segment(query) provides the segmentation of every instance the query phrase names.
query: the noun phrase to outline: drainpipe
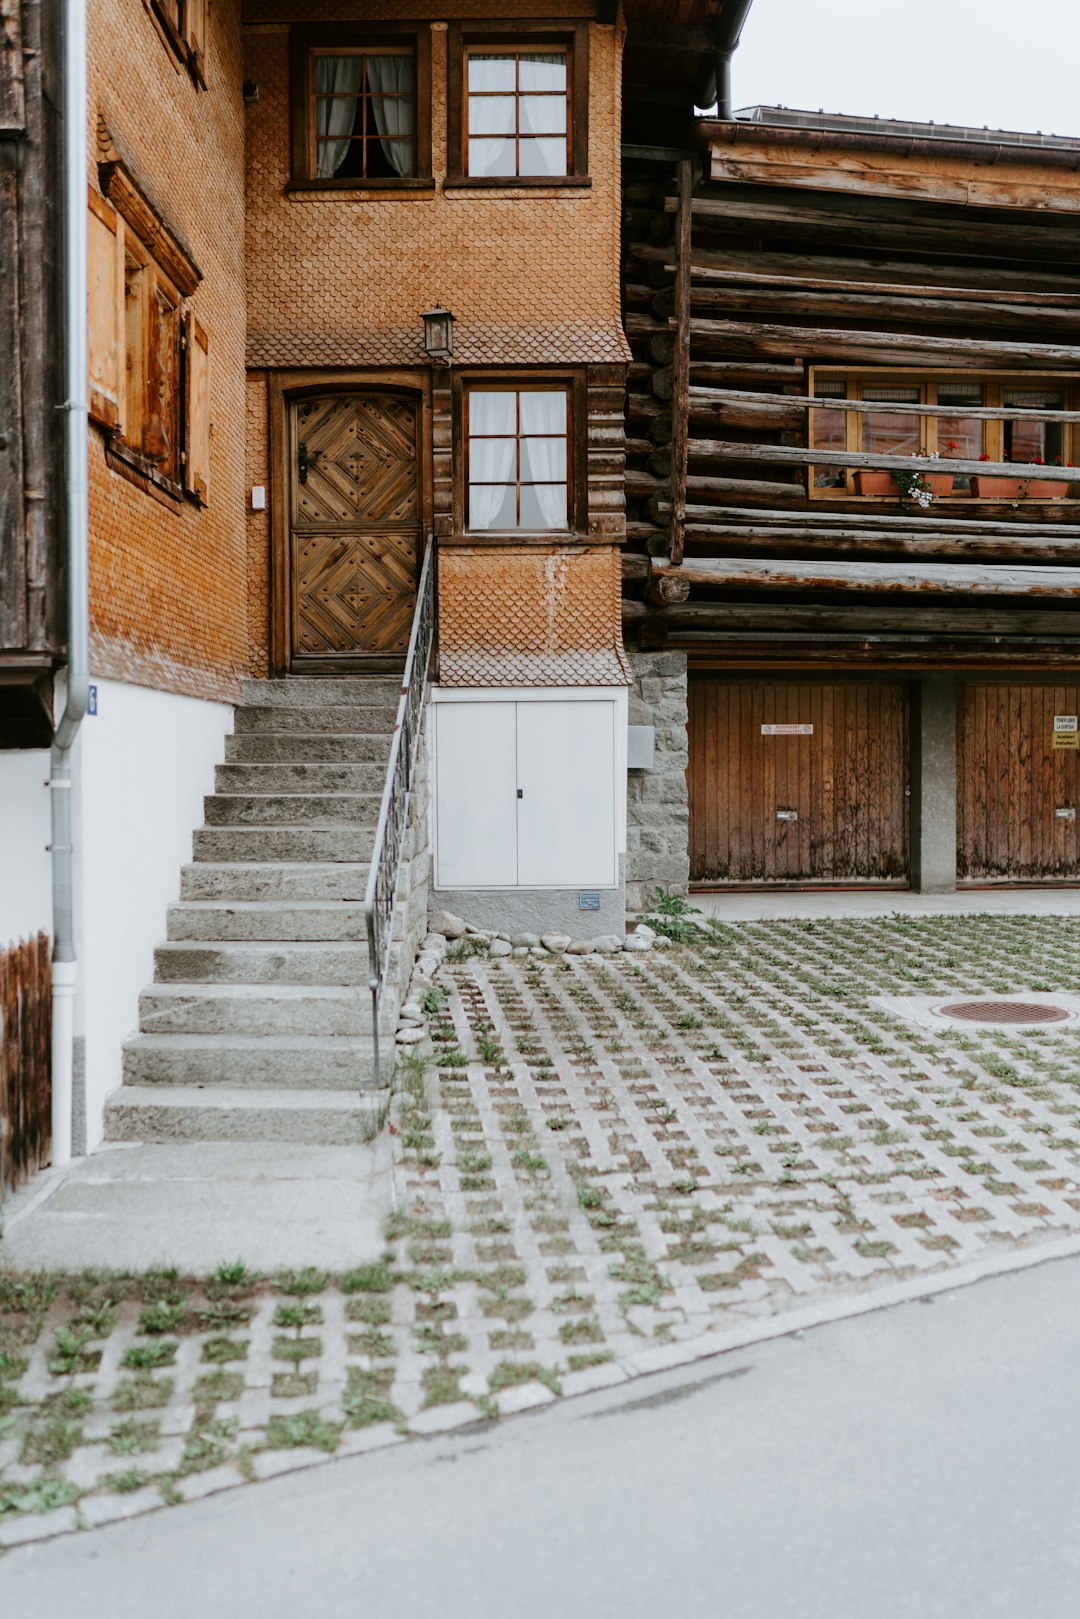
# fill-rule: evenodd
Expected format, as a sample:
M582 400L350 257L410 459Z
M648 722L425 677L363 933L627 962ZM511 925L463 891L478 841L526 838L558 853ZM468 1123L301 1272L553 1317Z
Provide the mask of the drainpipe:
M89 690L88 561L88 414L86 189L87 185L86 118L87 94L86 43L86 0L63 0L63 224L65 391L65 469L68 632L65 706L52 743L50 779L52 839L51 848L53 908L52 1028L52 1164L62 1166L71 1160L72 1144L73 1058L75 1000L78 975L75 952L72 859L72 748L87 707Z
M716 23L713 43L714 57L695 94L695 105L704 108L717 103L716 119L730 121L733 116L731 82L731 61L739 42L741 32L754 0L728 0Z

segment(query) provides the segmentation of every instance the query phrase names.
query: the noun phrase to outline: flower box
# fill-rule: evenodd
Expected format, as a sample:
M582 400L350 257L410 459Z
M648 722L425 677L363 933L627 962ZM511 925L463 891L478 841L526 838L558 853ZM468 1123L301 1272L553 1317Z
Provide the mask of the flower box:
M885 496L899 499L900 491L893 472L881 470L858 469L855 476L857 494ZM948 496L953 492L953 474L932 473L922 470L917 464L915 469L935 497Z
M1069 483L1065 480L1050 478L1040 478L1028 480L1028 498L1048 500L1065 498L1069 490Z
M1040 500L1061 499L1067 496L1069 487L1068 480L1037 477L1026 479L997 475L974 474L971 479L972 491L976 497L1000 500L1016 500L1031 499Z

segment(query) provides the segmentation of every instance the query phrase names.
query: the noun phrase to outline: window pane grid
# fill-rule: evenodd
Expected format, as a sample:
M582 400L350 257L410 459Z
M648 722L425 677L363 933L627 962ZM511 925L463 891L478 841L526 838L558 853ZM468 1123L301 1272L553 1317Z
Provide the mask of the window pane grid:
M568 413L565 390L476 390L469 395L468 458L469 465L467 527L474 529L516 529L556 531L567 528ZM524 416L540 414L552 405L564 424L562 432L539 432ZM475 421L491 422L493 430L476 430ZM537 472L547 472L547 477L536 477Z
M416 103L414 54L397 46L385 49L342 50L313 55L315 174L318 179L382 179L415 174Z
M470 51L467 57L467 173L489 177L562 176L568 172L567 52L494 51Z

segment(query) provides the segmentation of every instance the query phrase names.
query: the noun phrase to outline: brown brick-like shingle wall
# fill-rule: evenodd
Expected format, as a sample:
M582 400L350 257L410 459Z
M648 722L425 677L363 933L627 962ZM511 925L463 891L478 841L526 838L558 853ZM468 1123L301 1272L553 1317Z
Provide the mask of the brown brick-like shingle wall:
M209 504L204 511L185 501L177 510L106 465L103 433L90 429L90 558L92 667L96 673L191 695L230 699L249 662L248 558L245 528L244 291L244 109L241 94L243 48L237 0L216 0L210 9L205 91L199 89L169 53L140 0L95 0L89 11L89 182L96 187L100 117L151 201L194 257L204 278L188 304L209 336L211 363L211 454Z
M623 362L629 358L619 318L619 72L621 40L612 28L593 26L590 41L590 187L521 192L443 191L447 167L446 31L437 25L433 37L432 155L436 189L391 197L356 192L286 194L290 167L289 34L284 26L247 30L247 76L259 83L260 99L249 115L248 177L249 363L255 367L424 364L420 313L438 301L455 313L455 361L458 365Z

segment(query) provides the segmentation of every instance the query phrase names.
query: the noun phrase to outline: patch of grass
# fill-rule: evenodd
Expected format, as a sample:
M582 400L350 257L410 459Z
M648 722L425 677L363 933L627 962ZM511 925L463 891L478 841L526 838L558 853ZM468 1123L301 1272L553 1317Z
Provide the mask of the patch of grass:
M512 1160L514 1167L523 1169L530 1173L538 1174L547 1172L548 1167L545 1159L539 1154L531 1151L525 1147L520 1147L515 1152Z
M119 1413L140 1410L160 1409L167 1405L174 1392L173 1379L157 1379L144 1374L135 1377L119 1380L114 1391L112 1402L113 1409Z
M330 1453L337 1449L341 1439L341 1427L326 1421L317 1410L308 1410L289 1416L274 1416L267 1425L265 1441L267 1448L278 1449L311 1446Z
M157 1448L160 1440L160 1423L156 1421L140 1422L130 1418L125 1421L114 1425L109 1440L109 1447L116 1456L131 1456L143 1454Z
M359 1293L374 1293L378 1294L390 1292L398 1279L388 1265L383 1262L376 1262L357 1267L343 1275L340 1280L341 1290L348 1294Z
M80 1498L81 1490L71 1481L55 1476L44 1476L27 1485L17 1486L4 1489L0 1486L0 1518L22 1514L44 1514L73 1503Z
M564 1321L560 1324L559 1333L560 1340L565 1344L578 1343L599 1343L604 1341L604 1335L599 1320L594 1316L588 1316L573 1320Z
M213 1280L224 1286L233 1287L254 1281L256 1279L241 1259L230 1262L224 1262L218 1266Z
M342 1400L342 1407L349 1426L360 1429L382 1422L396 1422L400 1420L400 1414L389 1398L389 1380L351 1369L348 1375L347 1385Z
M328 1284L329 1276L327 1272L313 1267L280 1271L274 1278L273 1284L278 1291L288 1295L301 1297L323 1292Z
M489 1388L492 1394L533 1381L539 1381L557 1395L561 1395L561 1387L556 1372L538 1362L514 1362L504 1361L499 1363L489 1377Z
M363 1354L376 1359L390 1359L396 1354L396 1346L393 1337L375 1328L369 1328L363 1332L348 1335L348 1353L353 1354Z
M437 1052L436 1057L437 1066L441 1068L462 1068L468 1066L469 1057L456 1046L445 1052Z
M243 1374L236 1372L216 1370L202 1375L194 1383L193 1396L197 1409L207 1412L220 1403L234 1401L240 1398L244 1385Z
M614 1353L611 1349L602 1351L581 1353L573 1353L568 1356L567 1363L569 1371L574 1372L586 1370L599 1365L609 1363L614 1360Z
M454 1403L464 1398L459 1387L459 1380L466 1370L464 1366L451 1366L443 1363L425 1368L422 1377L422 1385L424 1392L423 1404L425 1408Z
M273 1341L272 1354L275 1359L284 1360L298 1364L308 1358L317 1358L322 1354L323 1344L320 1337L304 1337L288 1338L279 1334Z
M218 1465L227 1459L234 1444L240 1423L236 1417L213 1419L197 1424L189 1433L184 1449L179 1469L181 1475L207 1470Z
M294 1328L299 1329L307 1325L317 1325L323 1322L323 1311L318 1304L309 1302L302 1304L296 1303L282 1304L277 1307L273 1320L276 1327L283 1328Z
M50 1467L70 1457L82 1440L82 1424L78 1418L56 1413L24 1434L19 1460L24 1465L38 1465Z
M304 1397L313 1397L317 1394L318 1374L314 1371L305 1373L294 1371L273 1373L271 1380L271 1393L274 1398L289 1399Z
M61 1327L54 1329L56 1352L49 1362L49 1371L54 1375L72 1375L82 1370L90 1369L93 1352L88 1352L86 1346L94 1336L88 1326L75 1329Z
M253 1307L244 1304L226 1301L211 1304L198 1310L196 1314L201 1329L205 1331L224 1331L244 1327L250 1323L254 1314Z
M345 1316L350 1321L363 1323L373 1327L389 1324L392 1318L391 1302L383 1296L370 1295L347 1299L345 1306Z
M0 1350L0 1380L18 1381L25 1373L29 1364L28 1358L15 1355L7 1350Z
M148 1335L159 1335L183 1331L186 1316L186 1304L182 1302L169 1303L164 1301L158 1301L144 1307L139 1314L138 1332Z
M449 964L459 963L475 957L486 957L490 955L490 946L488 942L482 942L468 936L464 936L453 941L446 950L444 960Z
M248 1358L249 1341L233 1339L226 1336L214 1336L206 1340L202 1348L202 1362L210 1364L221 1364L236 1361L244 1361Z
M150 1344L129 1346L122 1358L123 1367L130 1370L147 1371L174 1366L179 1345L176 1340L160 1340Z
M108 1475L106 1482L112 1491L119 1494L131 1494L136 1492L147 1485L150 1481L147 1476L135 1468L130 1468L123 1471Z

